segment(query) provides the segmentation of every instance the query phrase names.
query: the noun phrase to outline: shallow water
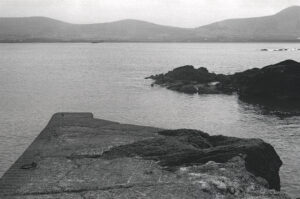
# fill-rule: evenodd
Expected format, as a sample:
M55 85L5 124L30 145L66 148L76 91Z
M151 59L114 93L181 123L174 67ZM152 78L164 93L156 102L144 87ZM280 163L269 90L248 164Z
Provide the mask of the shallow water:
M284 162L281 172L282 186L284 191L299 197L300 177L300 116L282 117L265 114L263 110L258 107L238 100L236 96L220 95L189 95L177 93L160 87L150 87L151 81L143 78L153 74L165 72L175 67L190 64L198 67L203 66L214 72L223 73L232 73L255 67L261 67L288 59L300 60L300 51L271 52L259 51L263 48L299 48L300 44L284 43L243 43L204 43L110 43L88 44L54 44L0 44L0 138L0 176L4 173L9 167L22 153L45 126L53 113L61 111L85 111L93 112L95 117L122 122L166 128L191 128L200 129L211 134L221 134L242 137L259 137L272 144Z

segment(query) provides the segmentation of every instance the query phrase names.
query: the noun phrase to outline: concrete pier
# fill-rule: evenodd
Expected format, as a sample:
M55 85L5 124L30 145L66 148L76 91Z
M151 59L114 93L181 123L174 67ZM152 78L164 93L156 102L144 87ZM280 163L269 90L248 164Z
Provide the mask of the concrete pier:
M107 158L102 155L113 148L145 140L157 139L163 137L157 133L162 129L125 124L93 118L92 113L56 113L46 127L23 154L4 175L0 180L0 198L15 199L31 199L36 198L40 199L65 198L79 199L90 198L190 198L214 198L218 197L241 198L255 197L272 198L288 198L285 194L267 189L266 181L255 177L245 169L245 163L242 158L237 157L225 163L208 162L204 164L178 167L177 170L169 170L160 165L157 160L144 158L138 156L118 157ZM241 176L250 184L244 185Z

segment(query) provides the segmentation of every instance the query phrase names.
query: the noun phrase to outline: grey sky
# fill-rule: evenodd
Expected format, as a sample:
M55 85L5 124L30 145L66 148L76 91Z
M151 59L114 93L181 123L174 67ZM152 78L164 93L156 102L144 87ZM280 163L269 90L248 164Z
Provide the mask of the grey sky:
M113 21L123 19L137 19L144 20L160 24L170 25L184 27L194 27L229 18L236 18L260 16L273 14L287 7L294 5L300 5L300 0L0 0L0 17L45 16L73 23L92 23Z

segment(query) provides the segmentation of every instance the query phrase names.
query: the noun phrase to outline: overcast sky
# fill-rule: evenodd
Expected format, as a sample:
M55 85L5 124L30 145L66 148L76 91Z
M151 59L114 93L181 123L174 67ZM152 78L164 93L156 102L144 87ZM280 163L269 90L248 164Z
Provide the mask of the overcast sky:
M238 18L271 15L287 7L294 5L300 5L300 0L0 0L0 17L45 16L73 23L87 23L106 22L124 19L135 19L144 20L160 24L184 27L194 27L229 18Z

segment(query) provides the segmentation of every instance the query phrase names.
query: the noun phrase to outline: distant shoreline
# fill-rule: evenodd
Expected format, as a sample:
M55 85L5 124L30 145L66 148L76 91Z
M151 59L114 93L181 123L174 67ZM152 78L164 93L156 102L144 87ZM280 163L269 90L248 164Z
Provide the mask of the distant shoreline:
M298 26L298 20L300 17L300 6L291 6L273 15L259 17L230 19L219 21L209 24L192 28L183 28L171 26L167 26L134 19L127 19L105 23L83 24L72 24L46 17L8 17L6 18L0 17L0 43L52 43L56 42L65 43L84 43L88 42L95 43L138 42L157 43L155 42L166 43L172 42L181 43L204 43L211 42L230 43L235 42L239 43L246 42L277 42L300 42L300 32Z

